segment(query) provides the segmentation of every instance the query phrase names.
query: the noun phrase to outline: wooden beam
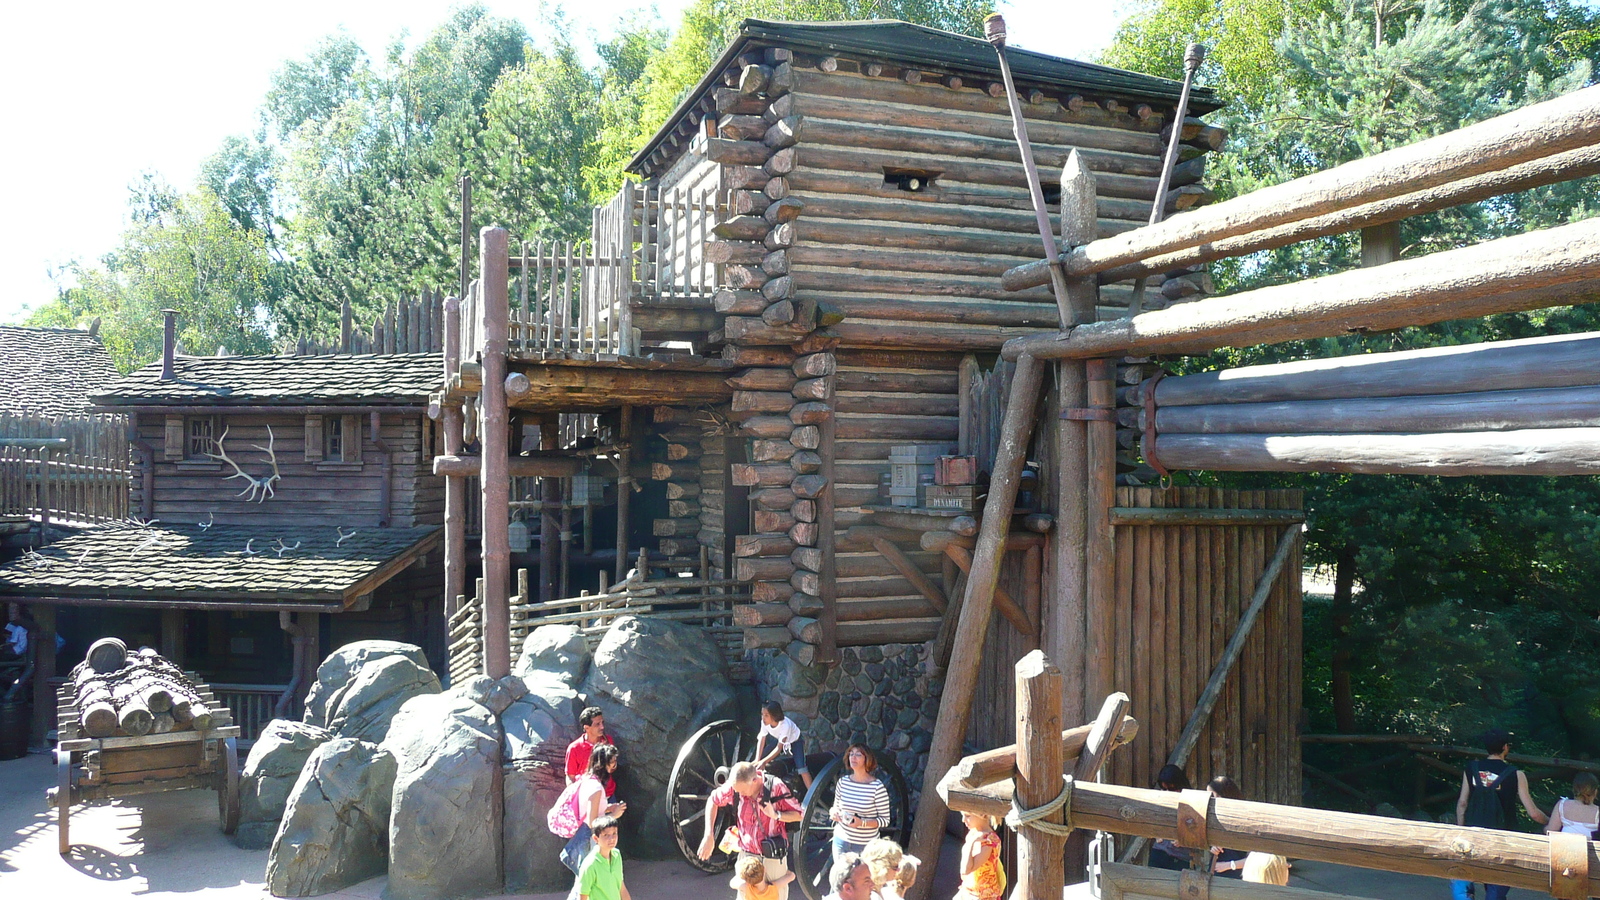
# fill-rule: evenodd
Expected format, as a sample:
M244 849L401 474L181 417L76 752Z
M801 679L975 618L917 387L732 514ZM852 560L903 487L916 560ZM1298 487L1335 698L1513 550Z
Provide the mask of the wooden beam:
M1047 334L1007 341L1004 357L1079 358L1127 353L1196 353L1211 349L1335 336L1362 329L1391 328L1571 303L1600 291L1600 221L1590 219L1372 268L1354 270L1140 314L1126 319L1080 326L1068 334Z
M931 867L936 867L944 831L945 809L936 792L939 777L959 760L971 710L972 695L978 679L1004 547L1029 442L1034 427L1042 383L1042 369L1038 361L1025 355L1017 364L1005 413L976 555L968 581L930 748L921 800L913 826L909 850Z
M1088 409L1103 417L1085 422L1087 483L1075 491L1083 497L1085 525L1084 558L1084 603L1083 688L1085 706L1095 698L1111 695L1115 685L1116 555L1111 510L1115 503L1118 444L1114 419L1116 360L1101 358L1086 361Z
M1600 428L1555 428L1484 432L1343 435L1297 434L1160 435L1144 453L1168 468L1219 471L1335 472L1363 474L1427 474L1443 476L1492 475L1579 475L1600 473Z
M1305 519L1304 511L1297 510L1259 510L1255 509L1114 507L1111 511L1110 521L1113 525L1128 526L1161 525L1281 525L1302 523Z
M1354 398L1386 398L1600 385L1600 333L1590 332L1521 339L1261 365L1162 378L1155 386L1155 402L1163 408L1229 404L1309 401Z
M1451 132L1250 193L1164 222L1076 248L1062 260L1069 276L1095 273L1131 262L1399 196L1596 144L1600 139L1600 87L1589 87Z
M942 590L893 544L882 538L872 540L872 546L904 577L914 585L917 589L938 611L942 615L948 607L948 602Z
M1037 635L1037 628L1027 616L1020 604L1002 587L997 583L994 589L994 609L1002 614L1022 635ZM944 554L954 562L962 572L970 576L974 564L972 554L964 547L952 541L944 547Z
M1480 881L1548 893L1550 881L1550 841L1546 836L1216 798L1206 819L1205 837L1210 845L1428 877ZM1070 826L1172 841L1178 839L1179 793L1076 781L1072 791ZM960 787L952 776L939 786L940 795L952 809L1002 816L1011 809L1009 783L974 789ZM1588 843L1589 894L1600 894L1600 843Z
M956 777L962 786L970 788L981 787L1011 778L1015 773L1017 746L1012 744L962 758L956 767ZM1061 731L1063 762L1075 762L1082 752L1088 738L1095 725L1090 723ZM1131 742L1139 733L1139 723L1132 717L1125 714L1113 739L1114 746L1121 746Z
M508 475L512 477L568 477L585 472L590 468L590 461L581 457L533 455L509 457L504 464ZM482 467L483 457L476 455L436 456L433 461L433 474L453 478L477 477Z
M1312 434L1406 433L1592 427L1600 426L1600 385L1398 397L1221 404L1156 408L1155 429L1158 433L1213 434L1249 433Z

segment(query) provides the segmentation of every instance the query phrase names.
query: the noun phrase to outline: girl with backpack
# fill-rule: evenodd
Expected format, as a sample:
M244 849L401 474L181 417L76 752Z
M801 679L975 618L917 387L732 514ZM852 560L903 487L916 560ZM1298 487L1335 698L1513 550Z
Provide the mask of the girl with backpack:
M565 789L551 809L546 823L553 833L569 839L560 856L561 863L577 874L591 850L592 825L603 816L620 817L626 810L626 802L606 804L605 783L617 769L619 754L615 745L603 744L594 747L585 773Z
M1586 840L1593 840L1600 829L1600 808L1597 804L1597 797L1600 793L1600 780L1593 774L1584 771L1574 777L1572 798L1564 797L1554 806L1546 829L1547 833L1563 832L1582 835Z

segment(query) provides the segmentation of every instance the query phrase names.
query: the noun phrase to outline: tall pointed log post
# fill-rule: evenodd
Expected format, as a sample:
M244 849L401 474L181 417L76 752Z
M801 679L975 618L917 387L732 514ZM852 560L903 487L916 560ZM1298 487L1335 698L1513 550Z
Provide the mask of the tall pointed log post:
M1088 389L1084 366L1075 360L1056 366L1058 398L1061 413L1054 424L1058 460L1055 492L1058 507L1053 546L1056 596L1047 606L1051 617L1043 646L1066 665L1064 715L1071 721L1084 721L1088 711L1086 698L1101 696L1106 692L1087 689L1085 661L1090 650L1086 631L1088 584L1085 549L1090 536L1086 487L1092 480L1087 422L1073 413L1088 406ZM1061 175L1061 240L1070 247L1089 243L1097 236L1097 184L1083 157L1075 149L1064 163ZM1071 321L1063 324L1070 327L1095 321L1099 285L1093 276L1066 278ZM1114 446L1112 460L1114 478Z
M481 478L482 515L481 553L484 586L482 620L485 674L497 679L510 674L509 610L510 573L509 524L510 483L509 470L510 445L509 413L505 391L509 328L508 233L503 227L489 226L480 231L480 311L483 377L480 390L482 463Z
M465 594L466 560L466 478L445 476L444 603L446 622L457 611L457 598ZM444 304L444 377L446 386L457 372L460 360L460 298L448 297ZM463 411L459 404L445 404L442 410L443 448L445 457L460 457L463 445Z
M1015 666L1016 751L1015 797L1023 809L1036 809L1053 801L1063 788L1064 748L1061 738L1064 680L1062 671L1037 649L1023 657ZM1027 826L1017 829L1018 874L1012 897L1020 898L1058 896L1065 881L1064 839ZM1066 818L1064 810L1059 810L1044 820L1063 825Z
M559 563L559 531L558 515L561 502L560 482L555 478L540 478L540 534L539 591L541 603L555 600ZM552 451L559 449L559 416L555 414L545 414L540 419L540 451Z
M1086 533L1085 554L1086 575L1084 684L1086 698L1108 696L1114 689L1114 658L1115 550L1111 511L1115 504L1116 463L1115 364L1112 359L1096 359L1087 361L1089 419L1086 423L1087 441Z
M632 451L634 408L630 404L621 407L618 439L619 445L617 460L618 479L617 486L617 525L616 556L613 579L613 583L622 583L627 571L627 549L630 543L630 519L631 497L634 480L631 465L633 457Z
M1036 421L1042 383L1042 365L1026 355L1017 361L1003 422L988 496L954 639L909 848L930 867L936 865L944 831L946 808L936 789L943 775L960 760L988 628L992 617L994 595L1023 465ZM915 898L926 899L931 879L923 879L914 890Z

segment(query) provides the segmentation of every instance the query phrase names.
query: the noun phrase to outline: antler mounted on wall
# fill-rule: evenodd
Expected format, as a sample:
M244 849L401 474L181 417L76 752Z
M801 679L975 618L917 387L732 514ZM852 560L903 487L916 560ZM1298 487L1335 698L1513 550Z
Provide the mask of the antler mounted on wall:
M206 453L208 457L226 462L235 469L235 474L227 476L223 479L244 478L249 486L236 495L259 503L274 495L273 483L282 480L276 460L274 448L274 436L270 425L267 425L269 440L268 446L251 445L253 448L267 453L272 469L271 475L259 477L249 475L233 460L227 456L224 444L228 431L227 426L216 442L218 453Z

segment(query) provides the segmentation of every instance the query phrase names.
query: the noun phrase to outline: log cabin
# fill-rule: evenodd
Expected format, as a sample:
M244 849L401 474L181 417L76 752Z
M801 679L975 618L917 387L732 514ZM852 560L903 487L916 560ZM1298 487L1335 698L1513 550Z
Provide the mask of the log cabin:
M175 352L174 314L169 313L164 358L94 392L94 409L125 418L136 461L128 492L131 518L80 529L0 568L0 597L28 604L46 632L64 637L61 660L39 666L45 674L64 670L98 637L119 636L131 646L147 644L212 682L251 738L272 715L292 715L325 651L353 640L379 638L416 642L439 664L444 660L441 594L442 483L431 472L435 431L425 402L440 380L441 360L437 352L250 357L189 357Z
M989 470L997 456L1014 365L998 356L1006 340L1059 327L1061 312L1048 287L1007 290L999 276L1039 257L1040 237L993 47L980 40L897 22L782 23L751 20L629 165L633 180L596 214L588 243L521 242L499 227L479 234L478 272L446 334L446 386L437 397L447 450L435 467L465 510L467 475L482 475L484 585L468 593L461 535L446 534L446 597L461 597L469 666L504 675L511 659L509 609L531 608L513 593L506 537L515 501L559 508L573 473L621 485L594 526L612 546L612 580L637 567L740 584L726 619L739 628L756 691L805 720L815 744L835 751L858 739L889 750L914 786L924 771ZM1210 666L1247 609L1268 562L1298 572L1298 536L1277 554L1280 533L1301 521L1299 493L1166 489L1130 455L1119 466L1117 555L1116 675L1137 698L1141 745L1115 762L1117 780L1146 785L1185 729ZM1044 172L1049 225L1087 241L1132 231L1149 220L1172 130L1177 155L1162 210L1178 214L1209 202L1203 169L1227 135L1200 118L1219 103L1198 89L1178 122L1178 82L1013 49L1010 57L1035 162ZM978 750L1011 742L1012 662L1041 646L1057 658L1083 658L1084 609L1063 602L1062 546L1081 538L1052 531L1053 512L1083 481L1059 470L1061 429L1039 428L1006 542L1007 553L965 743ZM1298 579L1267 580L1265 612L1191 757L1194 778L1233 773L1253 798L1291 801L1299 796L1298 677L1299 605ZM1102 321L1198 299L1210 285L1201 265L1156 271L1146 292L1130 278L1100 285L1093 314ZM606 588L592 571L562 588L558 522L546 515L540 600ZM1156 374L1149 358L1123 357L1096 384L1114 408L1117 390ZM537 502L493 491L515 475L544 477ZM942 456L973 459L968 475L930 486ZM515 454L512 440L525 429L542 431L541 449ZM1093 700L1079 683L1067 706L1075 722ZM1065 180L1081 185L1064 217L1059 194ZM1082 412L1052 404L1043 416L1063 422ZM1089 416L1114 424L1113 408ZM476 440L480 457L457 455Z

